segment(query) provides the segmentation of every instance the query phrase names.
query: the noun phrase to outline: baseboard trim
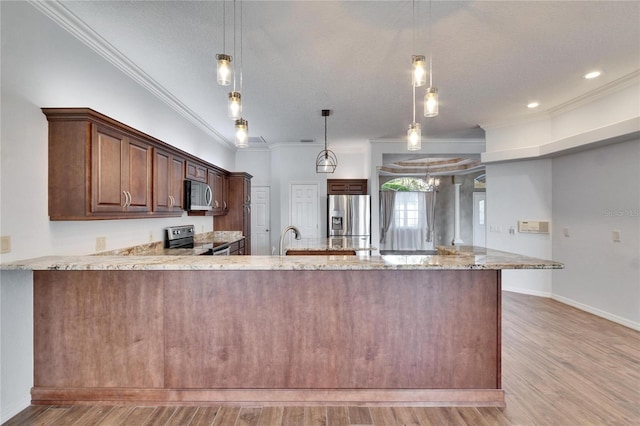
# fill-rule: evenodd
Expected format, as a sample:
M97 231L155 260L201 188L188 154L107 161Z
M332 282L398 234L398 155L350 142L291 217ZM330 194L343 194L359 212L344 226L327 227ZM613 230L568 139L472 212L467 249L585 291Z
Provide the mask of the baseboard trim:
M123 388L41 388L36 387L32 389L32 405L106 404L127 405L229 405L237 406L310 405L350 405L387 406L486 406L505 407L505 392L501 389L322 389L315 390L309 389L145 389Z
M608 320L640 332L640 323L634 322L629 320L583 303L556 294L531 290L509 287L503 287L503 291L537 296L550 298L557 301Z
M629 320L610 313L605 311L565 297L554 294L551 297L551 298L560 302L595 315L619 324L624 326L635 330L640 331L640 323L634 322Z

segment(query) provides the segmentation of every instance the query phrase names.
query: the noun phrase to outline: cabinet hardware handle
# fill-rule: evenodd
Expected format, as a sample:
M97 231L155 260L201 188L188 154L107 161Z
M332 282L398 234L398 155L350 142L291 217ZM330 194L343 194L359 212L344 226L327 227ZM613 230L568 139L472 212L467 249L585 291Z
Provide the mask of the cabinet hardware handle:
M124 196L124 200L123 207L126 208L127 206L127 201L128 199L126 191L123 190L122 193Z
M215 202L215 208L218 208L219 206L219 204L217 200L213 201Z
M132 197L130 192L128 190L127 192L129 200L127 206L127 207L131 206L132 201Z
M211 205L212 199L213 198L212 193L211 187L207 185L206 188L206 205L209 206Z
M131 196L129 192L123 190L123 193L125 197L125 201L123 207L126 208L130 206L131 202Z
M228 209L227 204L227 202L225 201L223 201L224 210L227 210Z
M171 209L174 205L174 201L173 196L169 195L169 206Z

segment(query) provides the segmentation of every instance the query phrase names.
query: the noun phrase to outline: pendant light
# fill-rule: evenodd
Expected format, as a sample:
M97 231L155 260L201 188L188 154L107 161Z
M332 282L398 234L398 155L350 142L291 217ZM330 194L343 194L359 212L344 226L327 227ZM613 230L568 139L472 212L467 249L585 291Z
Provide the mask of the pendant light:
M415 87L420 87L426 85L426 78L425 55L412 55L412 82Z
M324 150L319 153L316 160L316 173L334 173L337 166L337 157L332 151L327 149L327 117L331 114L331 110L322 110L322 115L324 118L325 137L324 138Z
M241 93L237 91L233 91L229 93L228 100L228 117L235 120L241 118L242 109L241 98Z
M244 148L248 147L248 121L241 118L235 121L235 127L236 131L235 136L235 144L237 148Z
M433 46L431 34L431 0L430 0L429 5L429 41L431 44L431 50L429 56L429 87L426 89L424 99L424 117L436 117L439 113L439 108L438 89L433 86L432 77L433 77L432 64L432 58Z
M231 76L232 72L231 67L232 57L226 54L226 12L225 8L226 0L223 0L223 53L219 54L216 54L217 66L217 81L219 85L226 86L230 85L231 81Z

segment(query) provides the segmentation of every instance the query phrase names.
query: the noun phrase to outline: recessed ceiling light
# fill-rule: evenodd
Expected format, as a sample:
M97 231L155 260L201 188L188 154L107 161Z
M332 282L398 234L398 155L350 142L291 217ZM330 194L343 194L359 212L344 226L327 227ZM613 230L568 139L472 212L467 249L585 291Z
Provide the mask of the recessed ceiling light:
M527 103L527 107L531 109L536 108L539 106L539 102L532 102L528 104Z
M598 77L602 74L601 73L600 71L593 71L584 75L584 78L587 79L593 79Z

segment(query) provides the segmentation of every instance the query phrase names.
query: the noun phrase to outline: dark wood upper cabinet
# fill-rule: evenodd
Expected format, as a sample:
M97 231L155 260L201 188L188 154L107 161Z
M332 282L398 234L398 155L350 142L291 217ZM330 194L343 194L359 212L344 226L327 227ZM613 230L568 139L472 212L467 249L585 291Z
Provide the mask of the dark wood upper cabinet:
M184 209L184 191L185 163L184 159L165 150L159 149L154 149L154 180L153 196L154 202L154 211L165 211L170 212L175 211L182 212Z
M367 183L367 179L327 179L327 195L368 195Z
M42 108L49 123L49 142L48 146L49 162L49 215L51 220L82 220L115 219L179 216L184 212L184 178L207 182L210 177L217 207L213 215L224 215L229 211L228 192L228 172L124 124L88 108Z

